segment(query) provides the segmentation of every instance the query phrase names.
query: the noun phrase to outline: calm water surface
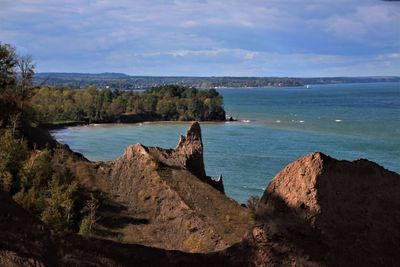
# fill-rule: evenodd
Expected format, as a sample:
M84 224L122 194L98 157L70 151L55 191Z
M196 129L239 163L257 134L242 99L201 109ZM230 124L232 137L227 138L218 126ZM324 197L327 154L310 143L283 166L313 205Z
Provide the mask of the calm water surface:
M250 195L261 195L268 183L279 170L302 155L316 151L320 151L340 159L352 160L360 158L367 158L393 171L400 172L400 83L376 83L368 84L316 85L309 88L297 88L218 89L224 97L225 109L227 113L238 118L240 122L212 123L202 123L202 131L205 148L205 161L207 174L214 177L222 173L227 194L241 202L245 202ZM134 143L170 148L176 146L180 134L184 134L190 123L143 123L124 125L104 125L75 127L52 132L59 141L67 144L74 150L82 153L91 160L113 160L122 154L125 147Z

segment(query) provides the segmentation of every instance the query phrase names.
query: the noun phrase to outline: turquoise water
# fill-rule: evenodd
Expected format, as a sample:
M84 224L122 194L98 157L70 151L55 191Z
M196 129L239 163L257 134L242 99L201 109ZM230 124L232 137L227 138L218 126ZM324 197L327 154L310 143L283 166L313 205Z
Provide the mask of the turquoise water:
M320 151L340 159L354 160L360 158L367 158L393 171L400 172L400 83L376 83L368 84L316 85L309 88L295 88L219 89L223 96L227 113L238 118L240 122L214 123L202 123L203 140L205 147L205 159L207 174L214 177L222 173L228 195L241 202L245 202L250 195L261 195L268 183L285 165L310 152ZM112 160L122 154L125 147L134 143L159 146L167 148L176 146L180 134L185 134L189 123L143 123L126 125L104 125L77 127L60 130L53 133L57 139L69 145L74 150L82 153L91 160Z

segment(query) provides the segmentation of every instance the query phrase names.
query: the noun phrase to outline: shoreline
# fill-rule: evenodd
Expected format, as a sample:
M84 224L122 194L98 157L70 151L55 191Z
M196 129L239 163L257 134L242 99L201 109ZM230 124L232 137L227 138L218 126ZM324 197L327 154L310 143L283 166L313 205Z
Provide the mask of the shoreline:
M75 127L87 126L91 127L104 126L110 126L110 127L118 125L127 125L143 123L145 124L158 123L168 123L189 124L195 121L165 120L144 120L142 121L122 122L118 121L106 122L86 122L84 121L70 122L55 124L47 123L38 125L39 128L50 131L59 130ZM238 120L233 121L225 120L213 120L208 121L199 121L199 123L206 124L216 124L230 122L238 122Z

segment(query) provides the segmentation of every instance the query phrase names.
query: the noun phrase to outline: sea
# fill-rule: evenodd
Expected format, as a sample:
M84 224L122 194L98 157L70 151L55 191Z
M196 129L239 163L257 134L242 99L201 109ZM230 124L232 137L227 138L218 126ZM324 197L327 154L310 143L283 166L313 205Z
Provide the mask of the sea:
M224 106L228 115L237 118L237 122L201 123L205 155L206 174L213 177L222 175L227 195L241 203L245 203L250 196L262 196L263 192L273 177L288 164L307 154L318 151L339 159L351 161L365 157L392 171L400 172L400 83L367 83L363 84L346 84L312 85L308 87L226 88L217 89L224 98ZM106 161L113 160L120 156L128 145L138 143L150 146L169 148L175 147L180 135L184 135L190 123L174 122L150 122L152 123L94 125L74 127L53 131L53 136L59 141L68 145L75 151L79 152L92 161Z

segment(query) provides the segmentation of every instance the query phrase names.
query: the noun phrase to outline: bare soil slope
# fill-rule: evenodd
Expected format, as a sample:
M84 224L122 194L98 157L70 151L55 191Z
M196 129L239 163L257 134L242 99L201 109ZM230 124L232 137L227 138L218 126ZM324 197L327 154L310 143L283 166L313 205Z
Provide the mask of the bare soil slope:
M206 176L203 161L203 147L200 127L197 122L191 125L186 136L181 136L179 143L175 149L164 149L156 147L148 147L138 144L129 146L121 157L112 162L104 163L99 163L95 166L96 172L95 178L88 184L88 188L99 188L104 192L105 200L100 210L100 218L97 229L97 236L104 238L126 243L134 243L168 249L173 249L192 252L208 252L222 249L240 241L243 235L252 227L254 222L248 209L243 207L223 193L222 181L215 181Z
M253 260L255 264L268 263L273 266L290 265L307 266L311 265L324 266L399 266L400 259L400 175L367 160L345 161L340 161L320 153L314 153L301 158L285 167L270 183L261 200L257 213L257 227L253 230L253 234L249 240L253 242L252 249L256 248Z

